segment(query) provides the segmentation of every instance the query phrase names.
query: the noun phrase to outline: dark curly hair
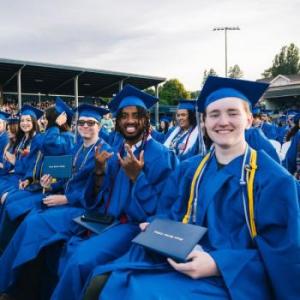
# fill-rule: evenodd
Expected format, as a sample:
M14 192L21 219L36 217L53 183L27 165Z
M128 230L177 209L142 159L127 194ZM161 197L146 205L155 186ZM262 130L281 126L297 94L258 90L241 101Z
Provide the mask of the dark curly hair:
M144 119L144 132L147 136L150 132L151 127L150 122L150 116L149 112L145 109L137 106L138 118L140 120ZM116 119L116 131L120 132L119 122L121 118L123 110L122 108L117 114Z

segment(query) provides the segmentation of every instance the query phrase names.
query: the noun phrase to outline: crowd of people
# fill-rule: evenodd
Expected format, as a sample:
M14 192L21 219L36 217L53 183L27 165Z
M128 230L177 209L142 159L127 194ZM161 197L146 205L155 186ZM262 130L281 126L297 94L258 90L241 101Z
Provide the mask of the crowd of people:
M297 280L300 274L300 221L299 198L300 160L300 114L296 112L280 117L280 125L269 123L268 116L254 107L269 85L265 83L209 76L196 102L180 99L176 113L176 123L171 126L169 118L162 118L158 129L151 126L149 110L159 99L127 84L109 103L108 108L83 104L73 109L60 98L43 110L26 104L17 113L14 107L3 107L0 116L0 300L37 299L86 300L99 299L299 299L300 289ZM188 224L206 227L207 232L183 263L131 242L141 232L145 232L154 219L163 219ZM45 157L72 155L72 175L68 178L55 178L43 171ZM83 216L94 216L103 228L97 232L80 221ZM287 150L282 154L283 144Z

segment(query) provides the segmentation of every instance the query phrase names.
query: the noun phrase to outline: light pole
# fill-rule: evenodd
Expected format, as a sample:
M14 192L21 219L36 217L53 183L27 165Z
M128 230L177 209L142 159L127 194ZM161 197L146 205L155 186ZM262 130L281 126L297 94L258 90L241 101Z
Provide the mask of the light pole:
M225 77L227 77L227 31L235 30L239 30L241 29L237 26L235 27L217 27L213 28L213 31L224 31L225 33Z

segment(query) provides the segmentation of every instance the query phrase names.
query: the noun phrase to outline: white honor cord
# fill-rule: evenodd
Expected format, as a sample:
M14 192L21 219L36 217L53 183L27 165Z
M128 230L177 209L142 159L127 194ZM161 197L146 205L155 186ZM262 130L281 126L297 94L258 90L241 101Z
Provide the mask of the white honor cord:
M250 235L251 236L250 222L249 221L247 209L246 203L245 190L247 183L245 180L245 174L246 160L249 149L248 143L247 145L243 160L241 172L240 183L242 193L242 197L244 214L246 222Z

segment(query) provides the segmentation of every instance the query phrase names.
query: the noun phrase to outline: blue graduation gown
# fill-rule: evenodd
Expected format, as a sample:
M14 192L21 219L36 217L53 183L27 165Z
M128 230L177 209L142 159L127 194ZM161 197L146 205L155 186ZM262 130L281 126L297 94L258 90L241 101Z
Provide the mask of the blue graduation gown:
M270 142L263 133L260 128L255 128L253 127L245 131L245 138L247 142L253 149L258 150L264 150L266 154L267 154L277 162L280 163L280 159L278 154L277 154L276 150Z
M106 142L114 149L119 150L121 147L124 141L124 137L117 131L113 131L109 133L108 137Z
M101 127L100 131L99 132L99 137L103 139L104 141L108 143L109 133L104 127Z
M276 140L277 138L277 127L276 125L265 122L264 122L261 127L260 127L267 138L270 139Z
M151 136L157 141L161 143L164 143L165 139L165 134L162 132L160 132L154 129L154 130L151 131Z
M286 156L283 162L283 164L288 171L292 174L294 174L296 171L296 166L297 150L299 146L300 140L300 131L298 131L296 135L292 138L290 146L286 154Z
M9 141L8 135L6 131L5 131L1 133L0 134L0 162L3 163L3 156L4 150Z
M278 126L277 129L277 141L279 141L282 145L285 141L286 136L290 129L289 126Z
M94 148L89 151L89 148L79 153L74 172L72 177L64 188L64 193L68 200L67 205L44 209L39 208L32 210L30 214L26 217L19 227L0 259L0 292L6 291L12 286L15 281L18 270L22 265L37 257L41 249L47 246L62 240L67 240L73 235L81 229L76 223L72 221L74 217L81 215L84 210L81 205L85 191L87 178L94 168ZM103 148L109 151L110 147L104 143ZM78 144L77 149L81 146ZM43 197L41 195L40 201Z
M51 299L79 299L86 280L91 272L97 264L102 264L115 259L125 253L129 248L132 239L139 231L138 223L146 220L155 213L160 201L160 196L164 189L166 180L177 164L177 160L174 154L165 147L154 140L150 139L146 143L144 147L144 158L145 164L136 181L132 184L122 168L114 165L119 162L111 160L112 165L108 165L107 170L109 173L106 177L108 181L104 182L99 197L105 201L98 210L102 212L106 210L108 214L118 218L122 215L126 215L128 222L124 224L118 224L96 236L90 238L79 243L75 240L70 240L69 245L68 260L63 261L64 265L59 267L63 271L59 282ZM109 197L103 196L107 187L113 187ZM91 207L91 203L86 204ZM72 286L72 289L66 288Z
M3 155L2 160L3 166L0 170L0 182L4 180L5 180L7 174L14 169L14 165L13 165L3 158L5 157ZM6 150L7 151L10 153L14 153L14 151L13 147L9 146Z
M41 202L45 195L40 191L33 192L25 190L12 190L7 197L4 205L4 209L12 221L25 214L26 214L37 206L40 207ZM84 185L79 187L79 182L85 183L92 169L94 164L93 159L93 153L90 153L84 168L80 172L73 175L72 179L71 184L68 184L68 191L67 189L69 205L77 202L73 198L78 199L78 192L82 192L84 189ZM64 188L65 180L61 180L51 185L52 189L50 194L65 193ZM82 147L82 143L80 143L74 147L72 151L74 157L78 151ZM81 152L76 163L77 164L81 164L84 157L85 153ZM104 149L108 146L104 145ZM79 168L79 165L75 166L75 167Z
M214 156L208 164L203 177L199 186L199 198L197 207L196 224L208 227L208 231L200 243L205 251L209 252L218 266L221 276L198 279L192 279L172 269L166 262L165 258L146 251L141 247L133 245L126 255L110 264L98 267L94 272L93 276L107 272L113 271L101 294L100 300L113 299L133 300L140 299L229 299L297 299L300 294L300 287L297 280L300 275L300 242L298 238L300 228L298 194L295 180L285 170L262 151L259 150L254 187L255 219L258 234L254 240L251 239L245 219L239 182L241 173L242 157L238 157L220 170ZM195 157L189 160L190 168L186 167L186 175L181 177L181 182L178 193L178 199L171 212L172 219L181 220L186 211L190 185L193 174L200 161L200 157Z
M14 219L31 210L34 206L35 202L42 198L41 191L33 192L26 190L19 190L18 185L19 179L33 179L39 182L43 160L43 157L47 155L63 155L71 153L74 145L74 137L72 133L68 132L60 132L59 127L52 127L42 134L36 134L32 141L30 152L25 159L16 160L15 173L7 178L5 182L0 184L0 192L4 193L8 190L9 194L5 202L4 207L1 207L1 215L6 208L12 212L11 217ZM19 202L21 199L24 205L20 206Z
M4 162L5 167L4 167L7 171L6 176L1 176L0 189L0 193L1 195L6 192L19 187L18 186L19 180L23 180L25 178L25 174L31 169L32 163L36 160L38 153L38 145L41 138L41 134L36 134L31 140L29 145L27 148L28 152L25 156L19 153L17 154L15 164L13 167L8 161ZM12 173L7 172L13 168L14 172Z

